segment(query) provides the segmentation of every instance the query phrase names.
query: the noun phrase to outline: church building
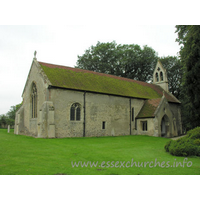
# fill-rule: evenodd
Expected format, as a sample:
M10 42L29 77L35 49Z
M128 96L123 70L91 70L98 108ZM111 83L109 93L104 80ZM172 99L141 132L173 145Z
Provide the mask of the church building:
M46 63L37 61L36 57L34 57L22 95L23 103L21 107L16 113L14 133L41 138L87 137L106 136L135 135L146 135L160 137L174 137L182 134L182 127L180 105L180 101L169 92L167 74L160 61L158 61L153 74L153 84L107 74L99 73L92 71Z

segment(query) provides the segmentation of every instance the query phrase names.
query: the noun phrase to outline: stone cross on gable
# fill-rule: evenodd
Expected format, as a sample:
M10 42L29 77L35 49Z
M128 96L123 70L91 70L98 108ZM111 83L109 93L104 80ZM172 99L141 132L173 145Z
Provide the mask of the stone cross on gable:
M34 55L34 59L36 59L37 50L36 52L35 50Z

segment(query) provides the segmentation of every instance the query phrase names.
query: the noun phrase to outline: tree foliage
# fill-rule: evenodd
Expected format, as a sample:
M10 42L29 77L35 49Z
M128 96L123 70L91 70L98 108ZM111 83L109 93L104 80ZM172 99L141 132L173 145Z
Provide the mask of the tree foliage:
M151 80L154 68L158 59L157 53L151 48L145 45L142 49L139 45L132 44L130 45L118 45L114 42L103 43L97 42L96 46L92 46L88 49L85 52L82 56L78 56L77 64L77 68L85 69L103 73L112 74L118 76L125 77L146 82Z
M5 114L1 115L0 116L0 126L4 128L6 128L7 124L8 125L14 126L15 122L15 114L17 110L21 107L22 103L20 104L15 105L17 106L11 106L10 110L8 111L6 115Z
M200 26L188 25L179 25L175 27L178 34L177 43L178 41L181 46L180 52L181 62L182 62L184 75L182 83L182 96L181 94L182 103L187 106L183 107L185 113L183 117L184 120L188 128L193 128L197 126L200 126L200 100L199 102L200 96Z
M76 67L78 68L90 70L97 72L105 73L128 78L142 81L147 82L152 82L153 71L155 68L158 58L157 53L151 48L145 45L142 49L139 45L134 44L126 45L117 44L113 41L114 42L103 43L97 42L96 46L92 46L88 49L85 52L82 56L78 56L77 65ZM163 65L167 70L168 77L169 83L169 91L175 96L179 99L180 93L180 86L183 72L182 71L182 66L179 59L177 57L173 57L167 56L169 57L164 57L160 58Z
M0 115L0 126L4 128L6 127L7 123L7 116L3 114L4 115Z
M160 58L160 60L163 66L167 71L168 80L169 90L178 100L180 97L181 89L181 85L183 74L183 67L179 58L174 56L167 56L169 57L164 57Z

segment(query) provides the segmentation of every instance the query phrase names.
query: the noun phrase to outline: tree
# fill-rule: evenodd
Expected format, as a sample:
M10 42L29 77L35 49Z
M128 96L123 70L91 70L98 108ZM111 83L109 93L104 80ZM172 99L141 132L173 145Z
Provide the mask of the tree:
M92 46L88 49L85 52L83 56L78 56L77 65L76 67L78 68L90 70L92 71L105 73L110 74L114 74L117 70L115 67L117 63L116 62L117 55L116 54L116 49L117 45L115 42L109 43L101 43L99 42L95 45L97 46Z
M169 91L178 99L180 98L181 86L182 79L183 75L183 67L179 58L174 56L167 56L169 57L164 57L160 58L160 60L163 66L167 71L168 79Z
M181 26L176 26L176 31L178 34L177 43L178 41L181 46L180 53L181 61L183 65L184 77L183 76L182 86L183 90L182 95L182 101L188 106L183 108L187 109L185 110L188 114L187 118L189 119L187 124L192 128L197 127L195 126L200 126L200 100L199 102L200 96L200 26L188 25L179 25Z
M158 57L155 51L151 48L147 46L144 46L143 49L138 45L133 44L129 45L117 45L114 41L110 43L103 43L97 42L96 46L92 46L88 49L85 52L82 56L78 56L77 64L77 68L85 69L103 73L112 74L118 76L125 77L146 82L151 80L154 68L155 68Z
M133 45L118 45L119 53L119 64L118 69L120 69L120 76L133 79L146 82L150 82L152 80L153 72L154 69L156 65L158 58L156 52L151 48L147 46L144 46L143 49L138 45L137 45L131 44Z
M7 116L3 114L3 115L0 116L0 125L2 128L6 128L7 122Z
M7 112L7 115L9 119L11 119L15 120L15 115L16 111L20 108L22 104L18 104L14 106L11 106L10 110Z
M0 126L3 126L1 127L6 128L7 124L8 125L14 126L15 122L15 114L20 107L21 107L22 103L20 104L15 105L17 106L11 106L10 110L8 111L6 115L1 115L0 118Z

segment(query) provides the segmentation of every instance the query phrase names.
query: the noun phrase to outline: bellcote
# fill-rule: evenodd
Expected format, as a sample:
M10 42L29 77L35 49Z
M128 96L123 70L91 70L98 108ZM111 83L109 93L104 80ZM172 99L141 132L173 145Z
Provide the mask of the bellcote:
M158 60L157 64L153 73L153 83L160 86L161 87L167 92L169 92L168 86L168 82L166 69L162 66L162 63Z

